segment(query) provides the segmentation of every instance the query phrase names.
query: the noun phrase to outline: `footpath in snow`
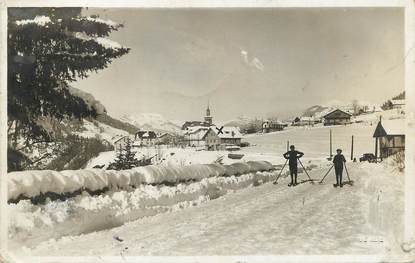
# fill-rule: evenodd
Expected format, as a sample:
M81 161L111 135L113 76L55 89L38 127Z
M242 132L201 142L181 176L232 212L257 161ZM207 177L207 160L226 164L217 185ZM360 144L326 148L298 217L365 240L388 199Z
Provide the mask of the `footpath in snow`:
M293 188L286 187L287 179L282 179L279 185L268 183L254 187L250 187L233 192L201 205L145 218L114 228L91 233L53 239L37 244L33 247L20 250L19 254L43 256L111 255L115 256L154 255L233 255L288 254L384 254L387 261L388 256L401 254L400 244L403 231L403 175L393 172L382 164L350 163L348 169L356 184L352 187L333 188L334 175L328 177L325 185L305 183ZM317 169L310 173L312 177L320 178L325 170Z

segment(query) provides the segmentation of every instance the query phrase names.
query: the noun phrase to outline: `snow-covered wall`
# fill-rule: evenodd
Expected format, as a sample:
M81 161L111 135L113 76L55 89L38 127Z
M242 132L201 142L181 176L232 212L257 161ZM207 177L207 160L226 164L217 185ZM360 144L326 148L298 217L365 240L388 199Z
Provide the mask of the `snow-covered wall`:
M17 244L32 247L43 241L60 238L64 236L83 234L119 226L127 222L163 213L198 205L240 189L265 183L275 179L278 172L258 172L245 174L238 176L204 178L200 181L187 184L181 183L173 186L159 185L149 185L143 184L129 191L122 190L112 191L95 196L91 196L86 193L64 201L48 201L44 204L34 205L28 200L23 200L16 204L9 204L10 221L9 226L9 235L13 240L13 244Z
M8 199L13 200L36 197L42 194L49 193L62 194L85 190L86 189L90 191L128 189L132 187L137 187L143 184L177 184L181 182L196 181L200 181L205 178L224 176L231 176L270 170L274 168L271 163L263 161L251 161L244 163L235 163L230 165L210 164L196 164L187 166L171 165L154 165L139 167L128 170L123 170L119 171L94 169L57 171L46 170L40 171L31 171L13 172L8 174Z

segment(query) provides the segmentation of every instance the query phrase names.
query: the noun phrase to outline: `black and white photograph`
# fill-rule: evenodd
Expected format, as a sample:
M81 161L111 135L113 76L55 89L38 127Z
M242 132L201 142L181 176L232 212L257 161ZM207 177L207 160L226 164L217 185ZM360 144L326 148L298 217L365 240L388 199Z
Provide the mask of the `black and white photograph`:
M126 260L132 257L195 257L194 262L204 262L203 257L241 256L236 262L243 262L243 256L331 256L331 263L345 255L367 256L367 262L399 262L415 260L415 241L408 224L408 192L408 155L408 138L408 115L413 117L406 65L407 55L414 56L406 41L407 8L414 8L396 6L268 7L160 7L156 8L79 6L6 6L7 39L2 49L7 54L7 94L7 116L3 131L7 131L7 153L6 204L2 212L7 211L7 251L11 258L27 263L32 256L40 263L42 258L91 257L101 263L106 256Z

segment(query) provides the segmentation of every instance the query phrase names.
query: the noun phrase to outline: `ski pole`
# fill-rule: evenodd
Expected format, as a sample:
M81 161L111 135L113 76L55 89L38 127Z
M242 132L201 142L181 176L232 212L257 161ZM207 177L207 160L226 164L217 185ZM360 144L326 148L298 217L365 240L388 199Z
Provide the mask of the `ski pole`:
M284 169L288 161L288 158L285 163L280 171L280 172L277 177L275 181L274 180L274 184L277 184L277 182L282 173L282 172Z
M313 181L308 173L306 169L298 157L298 160L300 164L303 168L308 177L310 181Z
M352 183L352 182L350 178L346 164L344 164L347 176L350 183Z
M326 173L319 183L321 184L321 182L322 184L325 178L329 173L334 166L334 164L333 164Z

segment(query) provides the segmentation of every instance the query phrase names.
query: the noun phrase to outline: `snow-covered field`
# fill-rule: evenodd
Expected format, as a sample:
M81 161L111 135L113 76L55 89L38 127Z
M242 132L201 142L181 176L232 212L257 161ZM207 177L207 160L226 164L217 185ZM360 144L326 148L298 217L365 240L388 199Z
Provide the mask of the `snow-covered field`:
M11 219L10 235L11 249L17 255L55 256L100 255L126 256L141 255L230 255L287 254L371 254L384 255L386 261L389 256L400 255L403 229L403 193L404 175L395 170L390 160L376 164L350 162L350 137L354 135L354 153L357 158L364 153L374 151L373 132L376 126L376 117L372 116L352 125L329 127L298 128L267 134L250 136L244 139L252 144L238 152L245 154L241 161L229 159L226 151L198 151L194 149L164 148L141 149L140 154L147 156L158 154L157 165L120 172L114 172L96 169L89 173L73 172L78 177L97 174L97 180L88 179L92 187L102 183L97 189L107 186L108 190L98 195L81 194L63 201L47 201L43 204L34 205L25 199L16 204L9 204ZM319 180L329 168L329 129L333 131L333 149L342 148L348 162L347 166L355 185L333 188L334 177L333 172L328 176L324 185L304 183L294 188L287 187L287 171L276 186L270 182L275 179L284 160L281 155L286 151L287 140L305 154L302 162L309 170L310 176ZM9 195L15 197L20 192L35 194L45 190L30 187L40 177L34 173L26 179L23 190L19 188ZM113 161L114 152L107 152L90 161L88 168ZM68 187L75 190L76 181L70 172L63 172L68 174ZM250 161L262 161L257 169L247 167L256 165ZM212 164L220 158L225 165ZM277 165L277 170L269 171L271 164ZM306 175L300 172L299 179L306 179ZM395 117L396 113L391 113L386 119ZM236 162L249 163L229 165ZM87 182L80 180L81 185Z

